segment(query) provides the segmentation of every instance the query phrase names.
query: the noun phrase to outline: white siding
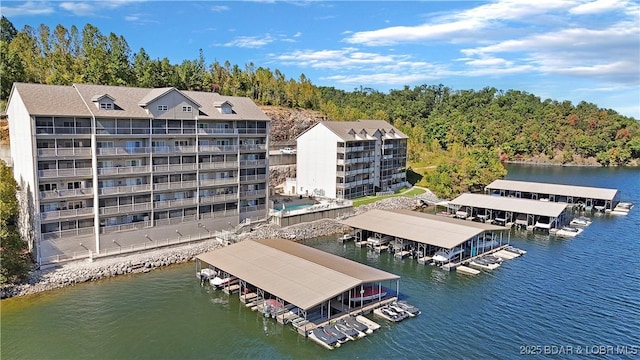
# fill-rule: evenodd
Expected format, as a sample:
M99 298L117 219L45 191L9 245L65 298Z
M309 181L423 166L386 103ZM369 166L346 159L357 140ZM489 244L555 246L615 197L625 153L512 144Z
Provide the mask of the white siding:
M31 131L34 126L33 120L27 110L21 97L16 89L12 94L8 104L7 113L9 124L9 129L11 149L11 155L13 162L13 171L14 177L18 183L24 182L22 186L28 185L32 193L33 198L38 199L32 192L37 191L38 187L35 177L37 170L35 167L35 131Z
M335 198L336 192L337 142L340 140L338 136L320 123L301 135L297 140L297 193L303 195L310 195L314 194L326 197Z

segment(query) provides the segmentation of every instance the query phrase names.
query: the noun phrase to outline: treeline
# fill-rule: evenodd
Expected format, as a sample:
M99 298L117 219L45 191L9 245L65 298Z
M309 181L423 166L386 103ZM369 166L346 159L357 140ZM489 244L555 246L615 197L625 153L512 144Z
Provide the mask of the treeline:
M566 163L595 159L602 165L638 164L640 157L640 126L637 120L586 102L575 105L568 101L543 100L532 94L515 90L504 91L493 88L477 90L454 90L443 85L425 85L391 90L386 94L367 87L346 91L328 87L315 86L303 73L296 79L287 78L282 72L249 64L242 67L225 62L207 63L201 51L196 59L173 64L166 58L153 60L142 47L133 55L125 38L113 33L104 35L94 25L86 24L81 31L74 26L68 29L59 24L53 30L44 25L35 28L26 26L18 32L7 18L2 16L0 40L0 100L6 101L13 81L65 85L84 83L146 87L174 87L185 90L214 91L226 95L251 97L257 104L318 110L334 120L381 119L391 122L411 137L409 147L411 165L415 167L427 163L434 157L443 159L437 165L459 160L463 163L482 163L486 157L492 161L540 158ZM501 176L496 164L493 176ZM448 166L449 171L455 173L455 167ZM470 189L460 183L455 186ZM493 162L487 165L494 168Z

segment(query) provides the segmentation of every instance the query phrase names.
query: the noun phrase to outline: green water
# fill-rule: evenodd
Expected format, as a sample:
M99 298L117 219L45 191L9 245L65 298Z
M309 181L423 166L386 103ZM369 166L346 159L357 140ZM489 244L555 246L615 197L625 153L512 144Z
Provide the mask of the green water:
M421 308L423 314L395 325L377 319L383 328L363 339L345 344L339 349L328 351L292 330L245 308L234 295L228 296L201 286L195 275L195 263L185 264L147 273L94 282L26 297L1 300L1 359L230 359L385 358L414 359L419 358L514 359L528 346L580 347L590 352L602 345L608 358L621 358L617 347L626 346L628 358L635 358L632 349L640 350L640 229L640 207L636 206L628 216L594 216L594 223L577 238L562 240L547 236L512 232L512 244L529 251L524 257L505 262L499 269L473 277L450 273L407 259L403 260L338 243L332 238L311 240L306 244L401 275L400 293L408 302ZM629 169L536 168L512 167L509 178L620 188L624 198L640 206L640 171Z

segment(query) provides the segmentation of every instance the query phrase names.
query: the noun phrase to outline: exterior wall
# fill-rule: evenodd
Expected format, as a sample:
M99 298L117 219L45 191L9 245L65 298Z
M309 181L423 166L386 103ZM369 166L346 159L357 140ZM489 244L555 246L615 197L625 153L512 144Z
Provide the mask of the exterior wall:
M336 156L337 146L337 142L341 140L331 131L320 123L301 135L297 140L297 163L296 168L297 184L296 189L298 194L303 195L315 195L332 198L336 198L336 172L337 160Z

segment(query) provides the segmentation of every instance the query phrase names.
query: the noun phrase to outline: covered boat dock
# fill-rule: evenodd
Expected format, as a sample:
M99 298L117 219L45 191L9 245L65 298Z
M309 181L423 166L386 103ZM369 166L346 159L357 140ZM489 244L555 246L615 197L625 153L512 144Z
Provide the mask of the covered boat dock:
M560 228L568 223L567 204L519 198L514 198L477 194L466 193L449 202L449 206L453 206L458 209L456 213L463 211L467 213L470 218L482 219L482 221L509 227L513 225L530 228L531 227L541 229L549 230L553 228Z
M609 211L613 209L619 201L619 191L615 189L546 183L509 180L498 179L485 187L485 194L498 195L505 197L510 197L555 202L561 202L589 209L593 207L601 211Z
M399 276L304 245L288 240L268 239L266 240L248 240L237 243L197 256L196 261L197 273L201 273L201 269L208 268L223 276L232 276L239 279L238 288L241 300L248 301L251 293L251 305L258 307L282 323L292 323L301 334L307 335L309 331L331 320L349 314L354 315L370 312L374 308L397 299L399 288Z
M387 210L375 209L365 213L343 220L342 223L354 228L354 234L357 242L372 236L377 237L391 236L393 238L390 248L395 253L407 251L412 252L420 263L430 262L433 255L437 252L443 250L457 254L451 261L461 261L468 257L476 256L508 244L508 239L502 239L506 228L483 223L465 221L441 216L406 210Z

